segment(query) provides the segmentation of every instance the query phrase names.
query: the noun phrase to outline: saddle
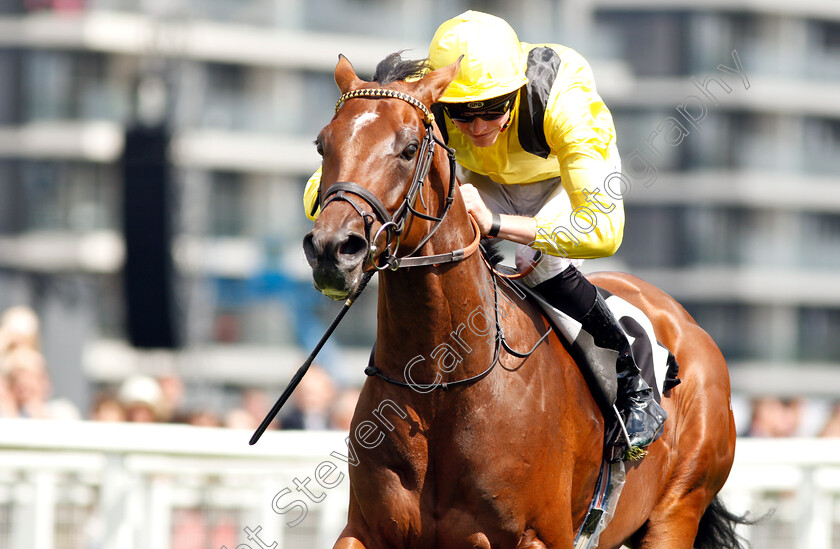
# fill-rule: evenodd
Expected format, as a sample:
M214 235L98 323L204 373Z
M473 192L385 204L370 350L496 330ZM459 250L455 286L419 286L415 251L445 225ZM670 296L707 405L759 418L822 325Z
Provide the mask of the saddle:
M616 442L620 440L621 427L612 409L615 399L616 386L614 364L607 361L600 363L590 363L586 357L599 356L597 352L585 352L594 347L592 337L584 331L578 322L550 304L531 288L517 279L508 279L507 283L512 284L529 299L539 305L552 328L580 368L595 399L602 411L605 422L605 454L610 462L617 460L620 451ZM672 352L657 340L650 320L641 310L619 297L600 287L595 287L615 316L630 343L634 360L641 370L643 378L653 390L655 399L659 404L664 394L681 382L678 378L679 366ZM497 271L504 275L508 269L503 266L496 266Z

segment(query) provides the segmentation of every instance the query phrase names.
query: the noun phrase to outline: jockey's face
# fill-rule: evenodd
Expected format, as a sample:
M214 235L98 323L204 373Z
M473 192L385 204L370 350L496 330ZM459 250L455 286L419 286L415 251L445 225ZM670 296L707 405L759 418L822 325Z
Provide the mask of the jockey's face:
M516 90L501 96L485 100L462 103L448 103L444 105L444 110L459 130L470 139L476 147L487 147L493 145L500 134L506 127L510 119L512 109L519 91Z
M481 117L476 117L467 122L452 120L456 127L466 136L470 139L474 146L479 147L488 147L494 144L510 119L511 114L509 110L502 116L492 120L487 120Z

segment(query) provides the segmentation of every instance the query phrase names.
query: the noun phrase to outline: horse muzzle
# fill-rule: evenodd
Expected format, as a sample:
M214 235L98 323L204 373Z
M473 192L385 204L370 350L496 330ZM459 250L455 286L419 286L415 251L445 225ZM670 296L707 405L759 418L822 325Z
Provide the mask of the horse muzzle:
M332 299L343 300L354 290L360 279L362 268L369 251L367 239L357 232L342 229L330 231L316 227L305 236L303 242L304 253L313 273L313 278L316 289Z

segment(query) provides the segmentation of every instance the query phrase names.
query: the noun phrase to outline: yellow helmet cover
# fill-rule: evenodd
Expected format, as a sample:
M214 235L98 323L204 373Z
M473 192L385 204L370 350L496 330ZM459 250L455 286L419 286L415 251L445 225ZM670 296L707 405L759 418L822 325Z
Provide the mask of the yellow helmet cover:
M437 30L431 42L429 52L430 68L434 70L454 63L463 55L459 70L455 78L439 101L453 103L482 101L513 92L528 83L525 73L527 60L515 31L502 18L476 11L468 11L443 23Z

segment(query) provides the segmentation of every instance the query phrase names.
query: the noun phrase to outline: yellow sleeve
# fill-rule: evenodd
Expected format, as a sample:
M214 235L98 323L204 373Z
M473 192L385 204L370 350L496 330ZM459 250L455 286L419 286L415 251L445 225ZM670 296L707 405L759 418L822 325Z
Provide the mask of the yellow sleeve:
M309 179L305 187L303 199L304 210L306 215L310 220L315 221L320 213L320 205L314 215L312 215L312 211L318 199L318 192L321 180L322 169L320 165L316 172Z
M535 246L552 255L574 258L593 258L610 256L616 252L623 238L624 212L620 191L621 183L613 178L620 169L620 163L615 145L615 130L611 114L596 91L591 70L583 58L571 50L562 53L566 64L556 83L550 99L546 115L546 137L560 164L562 186L568 196L569 201L562 210L549 202L537 215L537 238Z
M591 259L613 255L619 247L623 238L624 214L623 201L620 195L621 180L615 177L617 169L602 162L598 165L576 167L572 166L563 170L562 187L557 189L558 201L550 199L535 217L537 222L537 234L534 247L550 255L583 259ZM563 200L559 202L560 194L568 195Z

